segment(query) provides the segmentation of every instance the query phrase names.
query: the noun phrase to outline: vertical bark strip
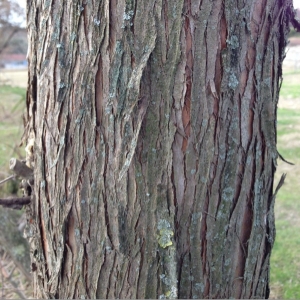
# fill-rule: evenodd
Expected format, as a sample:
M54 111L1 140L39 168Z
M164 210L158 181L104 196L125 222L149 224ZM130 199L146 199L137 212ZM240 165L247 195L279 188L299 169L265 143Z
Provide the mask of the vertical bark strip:
M28 4L29 74L27 104L28 108L28 137L34 140L35 197L27 230L30 242L35 298L266 298L269 292L269 259L275 236L273 182L277 156L276 143L276 109L291 8L284 1L266 0L171 0L142 1L132 0L72 0L29 0Z

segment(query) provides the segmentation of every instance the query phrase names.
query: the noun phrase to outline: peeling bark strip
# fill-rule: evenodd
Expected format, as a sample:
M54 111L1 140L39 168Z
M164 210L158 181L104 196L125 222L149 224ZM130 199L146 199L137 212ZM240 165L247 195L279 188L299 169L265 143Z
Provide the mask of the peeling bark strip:
M35 298L263 298L269 295L269 259L275 236L273 182L277 156L276 143L276 110L282 73L281 68L292 9L284 1L276 0L160 0L152 1L122 0L64 0L30 0L28 4L29 74L27 103L30 141L34 146L34 200L32 206L29 226Z

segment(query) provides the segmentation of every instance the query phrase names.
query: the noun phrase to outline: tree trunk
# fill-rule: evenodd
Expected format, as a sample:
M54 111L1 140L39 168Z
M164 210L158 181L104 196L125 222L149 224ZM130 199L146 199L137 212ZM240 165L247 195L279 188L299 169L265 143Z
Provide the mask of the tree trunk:
M28 4L29 59L28 108L28 141L35 146L28 150L27 161L36 170L27 235L30 241L35 297L56 298L264 298L269 294L269 259L275 236L273 182L277 156L276 143L276 110L289 17L294 11L284 1L274 0L158 0L154 1L120 0L85 1L73 0L30 0Z

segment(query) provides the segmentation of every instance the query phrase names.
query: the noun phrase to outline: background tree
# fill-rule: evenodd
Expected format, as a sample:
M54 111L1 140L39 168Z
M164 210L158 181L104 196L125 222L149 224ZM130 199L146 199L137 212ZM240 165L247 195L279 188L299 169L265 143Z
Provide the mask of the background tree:
M28 110L27 161L35 170L32 204L28 212L27 235L30 241L35 297L77 298L263 298L269 295L269 259L275 236L273 178L278 154L276 148L276 110L282 73L281 68L290 20L295 17L291 1L266 0L124 1L33 1L28 1L29 73L27 105Z
M0 34L1 38L0 45L0 55L7 46L8 46L11 40L17 32L21 30L22 24L24 24L25 13L23 8L21 8L19 4L14 1L10 0L0 0Z
M1 284L0 293L2 298L16 298L25 299L31 292L31 282L29 249L27 241L22 236L22 212L1 207L0 206L0 264ZM8 85L11 81L7 78L7 74L1 70L0 83L1 96L0 105L1 142L0 159L0 201L2 206L2 201L8 194L16 197L19 184L18 180L11 180L3 185L3 180L10 176L8 168L8 161L11 156L21 156L18 145L20 142L15 129L18 125L22 114L19 108L24 104L26 92L16 87L12 88ZM27 50L27 42L25 24L25 9L22 9L15 1L1 0L0 3L0 68L5 60L1 54L8 53L24 53L24 47L26 47L25 54ZM10 124L16 125L11 131ZM10 97L10 102L7 106L7 98ZM14 93L7 95L14 88ZM26 225L26 219L24 215L24 221ZM14 105L18 101L19 105ZM20 132L22 127L20 123ZM6 160L6 155L9 156Z

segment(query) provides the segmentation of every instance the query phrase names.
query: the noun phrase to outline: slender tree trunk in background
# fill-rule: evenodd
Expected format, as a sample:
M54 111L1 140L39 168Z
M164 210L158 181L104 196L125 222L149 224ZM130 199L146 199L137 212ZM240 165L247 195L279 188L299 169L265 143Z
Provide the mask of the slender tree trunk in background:
M274 0L158 0L154 1L120 0L84 1L72 0L30 0L28 4L29 60L28 107L29 139L35 141L33 157L35 173L34 194L27 234L30 240L35 297L50 298L266 298L269 293L269 259L275 236L273 182L277 156L276 143L276 111L289 18L293 13L286 1Z

